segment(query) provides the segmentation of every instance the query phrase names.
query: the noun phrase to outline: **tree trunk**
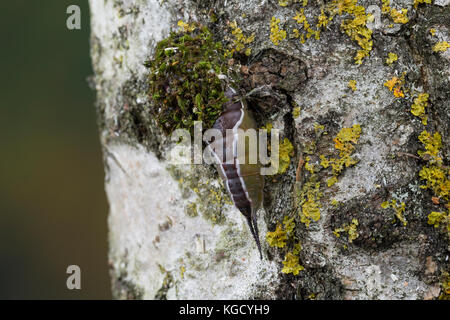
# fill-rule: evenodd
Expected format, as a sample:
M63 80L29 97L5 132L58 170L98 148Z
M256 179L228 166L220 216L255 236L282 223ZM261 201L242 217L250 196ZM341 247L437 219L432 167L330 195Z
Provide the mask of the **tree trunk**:
M430 212L446 213L448 204L448 178L450 50L446 49L444 41L450 42L449 0L437 0L432 4L419 4L416 9L411 0L392 0L389 9L379 1L312 1L308 2L261 0L239 1L168 0L114 1L91 0L91 49L100 133L104 156L107 195L109 202L109 259L113 293L116 298L158 299L433 299L445 295L441 289L448 266L448 237L443 219L437 228L427 223ZM281 131L282 156L289 166L284 173L265 177L264 208L258 212L258 221L264 257L262 261L242 214L232 205L216 170L208 165L171 165L167 160L170 140L161 130L149 112L155 105L149 94L147 60L153 59L157 43L177 29L179 20L207 25L224 47L236 51L229 65L240 66L242 91L268 87L270 95L250 102L259 126L270 124ZM435 153L417 154L426 148L418 136L425 130L432 134L440 132L442 144ZM420 188L429 182L418 175L424 167L437 168L445 173L439 187ZM278 222L287 238L277 247L266 239L266 232L275 230ZM288 232L284 218L294 218L294 230ZM293 269L305 268L299 272L283 268L294 255ZM309 214L307 203L320 211L320 218ZM332 165L346 158L350 162L333 171ZM358 4L367 10L361 14L357 12ZM413 104L424 111L411 112ZM361 24L355 20L363 16L367 19ZM288 140L295 150L290 153ZM359 50L363 57L355 58Z

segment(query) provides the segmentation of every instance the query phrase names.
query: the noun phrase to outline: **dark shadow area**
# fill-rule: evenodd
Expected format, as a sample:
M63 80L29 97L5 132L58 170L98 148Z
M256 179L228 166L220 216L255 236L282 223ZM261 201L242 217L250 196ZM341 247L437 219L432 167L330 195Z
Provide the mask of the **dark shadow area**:
M107 205L103 182L104 174L97 128L93 92L89 89L86 78L92 74L89 52L89 9L87 1L32 1L19 0L15 1L3 1L0 5L1 73L0 142L0 299L111 299L107 262ZM66 8L72 4L80 5L82 29L70 31L66 27ZM81 267L81 290L67 290L66 285L66 267L73 264Z

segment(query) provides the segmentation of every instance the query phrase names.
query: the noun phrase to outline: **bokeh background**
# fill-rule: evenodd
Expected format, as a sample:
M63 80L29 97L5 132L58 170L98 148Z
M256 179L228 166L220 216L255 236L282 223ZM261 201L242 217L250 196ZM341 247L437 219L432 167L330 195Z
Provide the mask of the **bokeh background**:
M111 299L107 262L107 205L103 182L104 174L94 106L94 94L87 84L87 77L93 74L89 53L89 9L87 1L43 0L0 1L0 65L1 69L0 124L0 299ZM66 285L66 267L72 263L81 267L81 290L67 290ZM66 27L66 8L72 4L80 5L82 29L70 31Z

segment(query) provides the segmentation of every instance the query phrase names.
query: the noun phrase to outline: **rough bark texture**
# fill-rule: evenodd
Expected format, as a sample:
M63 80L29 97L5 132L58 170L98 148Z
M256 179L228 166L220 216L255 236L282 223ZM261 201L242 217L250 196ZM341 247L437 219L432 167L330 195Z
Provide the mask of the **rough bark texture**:
M430 211L444 211L442 203L436 205L431 200L432 192L420 188L419 172L426 161L417 157L417 151L424 148L417 136L424 130L441 133L444 163L448 159L450 51L433 52L432 47L439 41L449 41L450 18L449 1L441 0L415 8L409 0L391 1L391 8L408 8L409 23L396 25L388 15L381 14L380 23L372 26L373 48L360 66L353 59L359 47L339 26L349 15L336 16L321 33L319 40L309 39L304 43L290 37L296 22L292 19L301 7L298 3L282 6L275 1L138 0L134 1L91 0L92 54L99 124L106 168L106 190L110 206L109 225L110 262L113 292L116 298L221 299L241 298L326 299L429 299L439 297L443 271L448 270L448 239L446 234L427 224ZM215 168L205 165L173 167L165 160L170 143L149 115L154 104L148 96L147 71L143 62L152 58L156 43L168 36L180 21L198 21L210 27L217 40L229 45L232 31L226 22L235 20L245 35L255 34L250 58L235 58L235 63L242 63L243 90L249 91L264 84L271 84L275 98L251 103L259 124L272 123L294 145L295 153L286 172L266 179L264 210L259 211L259 224L265 259L261 261L243 217L229 202ZM319 155L330 155L335 151L333 140L340 128L361 124L362 132L354 155L358 163L344 170L335 185L327 187L325 174L317 173L321 184L320 219L307 227L297 219L295 235L301 243L300 262L305 269L296 276L280 272L286 250L269 247L262 237L294 209L294 189L297 165L301 156L319 168ZM405 70L405 87L429 93L428 123L425 127L410 111L415 95L405 90L405 97L397 97L383 84L394 76L400 77ZM275 46L270 39L270 20L274 16L280 19L280 28L287 30L288 37ZM381 202L392 199L405 203L406 227L397 219L393 208L381 209ZM348 224L356 218L358 237L350 243L344 231L338 238L332 231ZM311 1L304 12L311 25L315 24L321 8L328 3ZM390 65L384 63L389 52L397 53L399 59ZM381 8L381 1L358 1L367 9L371 4ZM305 184L309 173L303 168L300 181ZM355 92L347 86L350 80L356 80ZM323 125L327 134L318 134L318 124ZM217 18L213 24L210 19L212 11ZM437 29L434 36L430 34L430 28Z

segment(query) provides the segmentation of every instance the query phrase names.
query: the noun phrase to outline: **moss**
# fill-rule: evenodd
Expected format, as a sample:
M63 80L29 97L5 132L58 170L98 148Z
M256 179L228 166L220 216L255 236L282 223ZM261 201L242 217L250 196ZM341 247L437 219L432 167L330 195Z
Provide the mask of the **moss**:
M149 85L149 95L155 102L154 106L150 111L166 135L178 128L192 129L194 121L202 121L205 128L211 127L222 111L222 105L226 102L221 81L217 75L227 73L227 67L223 49L221 43L214 41L211 33L208 28L197 25L189 24L179 21L182 32L178 33L172 32L169 37L159 42L156 46L154 59L145 63L150 72L148 79Z

